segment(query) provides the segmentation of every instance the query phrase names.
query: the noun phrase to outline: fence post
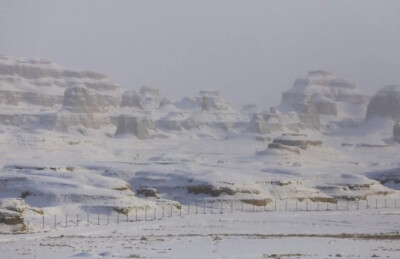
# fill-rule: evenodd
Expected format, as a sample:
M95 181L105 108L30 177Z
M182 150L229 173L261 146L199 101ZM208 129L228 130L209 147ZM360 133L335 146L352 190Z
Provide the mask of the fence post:
M359 201L357 201L357 210L359 210Z
M100 220L99 211L98 214L98 225L100 225Z
M109 218L110 214L109 210L107 210L107 226L109 223Z
M164 218L164 206L162 206L162 218Z
M173 214L172 212L173 208L172 210L172 206L171 204L170 210L170 214L171 218Z
M244 211L244 207L243 209L244 205L242 201L241 206L242 213Z
M308 199L306 202L306 211L308 211Z
M204 213L202 214L206 214L206 202L204 202Z
M366 209L369 209L369 204L368 199L367 197L366 202L367 202Z
M119 224L119 212L117 212L117 224Z
M135 207L135 218L137 222L138 220L138 218L137 207Z
M179 208L180 210L180 217L182 214L181 215L182 210L182 206L181 204Z
M329 204L327 200L326 205L326 211L330 210L329 209Z
M339 199L336 204L336 211L340 210L339 209Z
M211 202L211 214L213 214L213 202Z
M27 221L27 232L29 232L29 221Z
M190 212L190 202L188 205L188 210L187 211L189 216Z
M54 215L54 228L56 228L56 215Z
M347 198L346 203L347 201L346 205L346 209L348 212L349 208L349 200Z
M255 212L255 208L254 203L252 207L253 207L253 212Z
M89 218L89 213L87 213L87 225L89 226L90 223Z
M223 214L223 205L221 200L220 209L220 214Z
M319 201L317 201L317 209L319 212Z
M44 215L42 215L42 227L44 230L44 221L45 223Z
M298 204L297 203L298 203L296 199L296 211L298 210Z
M145 204L145 221L147 221L147 206Z
M277 200L275 198L275 211L277 211Z
M376 209L378 209L378 200L376 198Z
M397 200L395 198L395 208L397 208Z
M385 197L385 208L387 208L387 201Z
M233 212L233 201L231 201L231 212Z
M77 213L76 216L77 228L79 225L79 217Z
M195 213L198 214L198 209L197 211L198 207L197 203L196 201L195 209Z
M154 220L156 220L156 208L154 208Z
M126 218L126 222L129 222L129 211L127 211Z

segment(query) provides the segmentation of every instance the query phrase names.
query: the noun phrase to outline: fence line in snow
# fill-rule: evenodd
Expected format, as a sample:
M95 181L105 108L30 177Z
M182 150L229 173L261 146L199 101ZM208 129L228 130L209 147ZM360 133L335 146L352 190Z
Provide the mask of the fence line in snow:
M391 208L398 209L398 204L397 199L384 198L386 199L370 199L354 201L352 200L339 200L335 203L326 201L312 201L308 199L301 200L295 199L274 200L262 206L258 206L250 201L205 201L186 204L181 204L181 206L169 205L159 205L155 208L144 207L141 211L137 207L125 214L109 210L105 213L89 213L84 214L80 213L66 213L62 215L58 214L38 215L26 219L27 225L26 232L37 231L44 231L48 229L70 228L73 227L116 224L143 221L152 221L166 219L176 216L182 216L202 214L212 214L210 215L229 213L246 213L269 212L279 211L289 213L299 211L319 212L328 211L349 211Z

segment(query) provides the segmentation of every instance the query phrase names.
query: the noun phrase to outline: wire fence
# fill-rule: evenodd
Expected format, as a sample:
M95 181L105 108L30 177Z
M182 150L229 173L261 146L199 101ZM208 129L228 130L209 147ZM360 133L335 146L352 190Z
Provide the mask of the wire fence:
M274 200L270 201L264 205L256 204L250 201L206 201L177 205L158 204L158 206L153 208L149 207L132 207L124 213L118 212L112 209L95 213L77 213L69 212L61 214L53 214L35 215L25 219L27 233L46 231L53 229L68 228L87 226L118 224L145 221L167 220L168 218L191 215L204 214L208 214L212 215L230 213L251 213L272 212L276 211L289 213L299 211L307 212L340 211L372 210L387 209L397 209L400 205L396 199L384 198L386 199L370 199L354 201L352 200L322 201L312 201L307 199L303 200L296 199Z

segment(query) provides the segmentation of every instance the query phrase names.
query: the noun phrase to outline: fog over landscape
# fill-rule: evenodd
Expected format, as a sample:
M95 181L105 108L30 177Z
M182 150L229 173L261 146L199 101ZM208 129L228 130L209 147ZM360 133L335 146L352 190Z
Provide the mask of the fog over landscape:
M214 1L30 0L0 0L0 258L234 258L316 259L323 258L400 258L400 1L378 0Z
M78 1L40 0L32 1L0 0L0 52L16 56L46 58L67 68L99 71L105 73L118 83L128 88L137 89L144 85L156 86L169 98L177 99L197 92L202 89L217 89L236 107L254 102L263 107L277 105L282 91L290 88L294 80L311 70L322 69L355 81L360 89L372 95L382 86L399 82L400 61L400 2L396 0L376 1L372 0L336 1L307 0L303 1L175 1L116 1L94 0Z

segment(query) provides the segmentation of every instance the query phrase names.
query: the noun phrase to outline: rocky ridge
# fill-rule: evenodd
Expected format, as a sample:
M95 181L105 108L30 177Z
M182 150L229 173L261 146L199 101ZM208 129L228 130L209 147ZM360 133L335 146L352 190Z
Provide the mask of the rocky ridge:
M198 95L186 97L179 101L172 101L162 97L158 89L151 86L142 87L139 91L125 90L114 83L104 75L95 72L66 70L48 61L36 59L21 59L1 55L0 60L0 83L2 87L0 94L0 102L4 108L0 114L0 124L15 126L21 129L43 129L62 132L77 132L85 135L94 130L104 133L108 136L135 136L139 139L153 138L155 136L167 137L178 134L193 134L199 136L217 136L224 137L249 132L257 135L262 139L273 132L294 131L309 129L318 131L326 122L326 116L332 120L355 119L364 116L369 97L358 91L352 81L339 78L325 71L311 71L306 78L297 79L292 88L282 94L282 103L277 107L272 107L269 112L262 112L255 106L248 106L239 113L215 91L209 90L200 91Z

